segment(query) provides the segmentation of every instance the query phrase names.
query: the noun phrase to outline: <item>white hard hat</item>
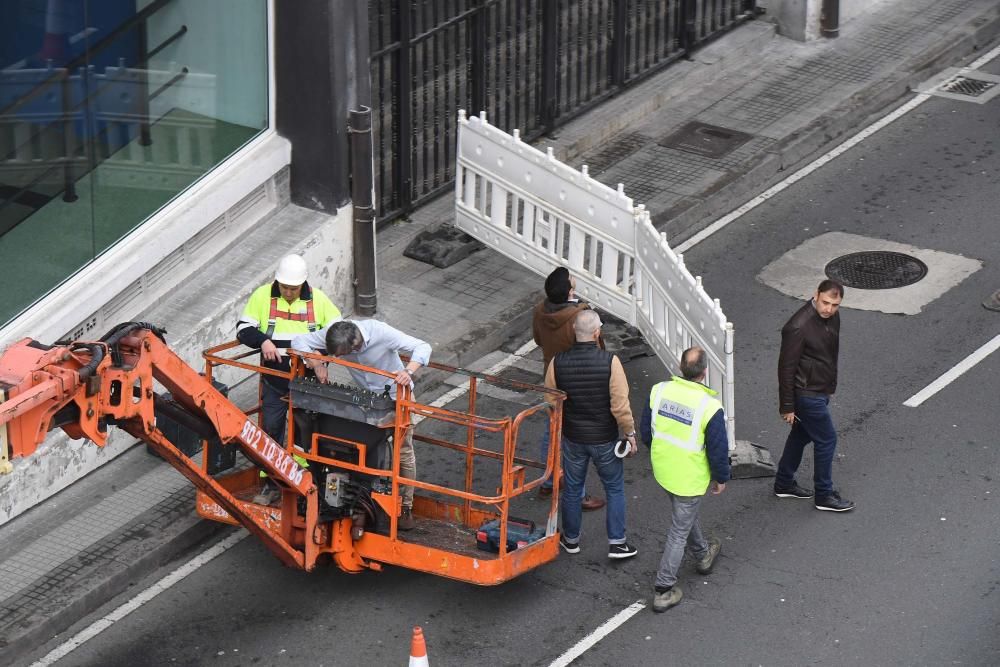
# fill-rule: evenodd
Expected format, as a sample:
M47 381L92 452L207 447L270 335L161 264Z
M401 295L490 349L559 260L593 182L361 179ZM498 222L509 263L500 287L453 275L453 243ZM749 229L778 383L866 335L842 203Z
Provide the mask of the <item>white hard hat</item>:
M284 257L279 261L275 275L275 280L284 285L287 285L292 287L301 285L306 281L307 275L307 266L305 261L301 256L292 254Z

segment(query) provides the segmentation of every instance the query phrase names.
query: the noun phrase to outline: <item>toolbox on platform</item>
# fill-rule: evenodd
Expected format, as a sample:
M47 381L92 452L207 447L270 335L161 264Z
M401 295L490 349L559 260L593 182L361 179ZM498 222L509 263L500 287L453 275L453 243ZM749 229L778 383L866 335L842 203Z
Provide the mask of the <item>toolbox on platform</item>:
M536 528L533 521L511 517L507 522L507 552L523 547L540 539L545 536L544 530ZM479 550L495 553L499 553L500 537L500 519L494 519L482 525L477 532L477 546Z

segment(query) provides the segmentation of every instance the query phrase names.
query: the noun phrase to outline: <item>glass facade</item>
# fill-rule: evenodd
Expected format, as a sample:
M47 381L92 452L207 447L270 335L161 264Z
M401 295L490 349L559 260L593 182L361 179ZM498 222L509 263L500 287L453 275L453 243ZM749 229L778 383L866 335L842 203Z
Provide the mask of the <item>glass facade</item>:
M0 260L7 288L0 292L0 324L7 322L144 222L147 218L268 126L267 0L0 0Z

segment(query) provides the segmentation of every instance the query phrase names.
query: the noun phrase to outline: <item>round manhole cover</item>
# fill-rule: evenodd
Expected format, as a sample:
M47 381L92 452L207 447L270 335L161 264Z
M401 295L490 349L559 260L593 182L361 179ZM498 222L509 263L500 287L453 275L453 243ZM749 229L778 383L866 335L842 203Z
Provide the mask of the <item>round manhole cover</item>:
M918 282L927 274L927 266L919 259L902 253L887 251L867 251L844 255L833 260L826 265L825 272L828 277L838 281L848 287L860 289L886 289L902 287Z

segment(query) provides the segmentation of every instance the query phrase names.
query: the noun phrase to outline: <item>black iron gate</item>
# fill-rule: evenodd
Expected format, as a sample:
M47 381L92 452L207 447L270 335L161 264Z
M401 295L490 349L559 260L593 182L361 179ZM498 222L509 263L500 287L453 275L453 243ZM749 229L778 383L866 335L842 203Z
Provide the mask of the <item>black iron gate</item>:
M369 0L372 90L374 111L377 207L380 221L406 214L419 203L451 187L454 175L456 121L459 108L473 113L485 110L491 123L506 131L518 128L526 140L533 139L673 61L753 15L756 0L412 0Z

